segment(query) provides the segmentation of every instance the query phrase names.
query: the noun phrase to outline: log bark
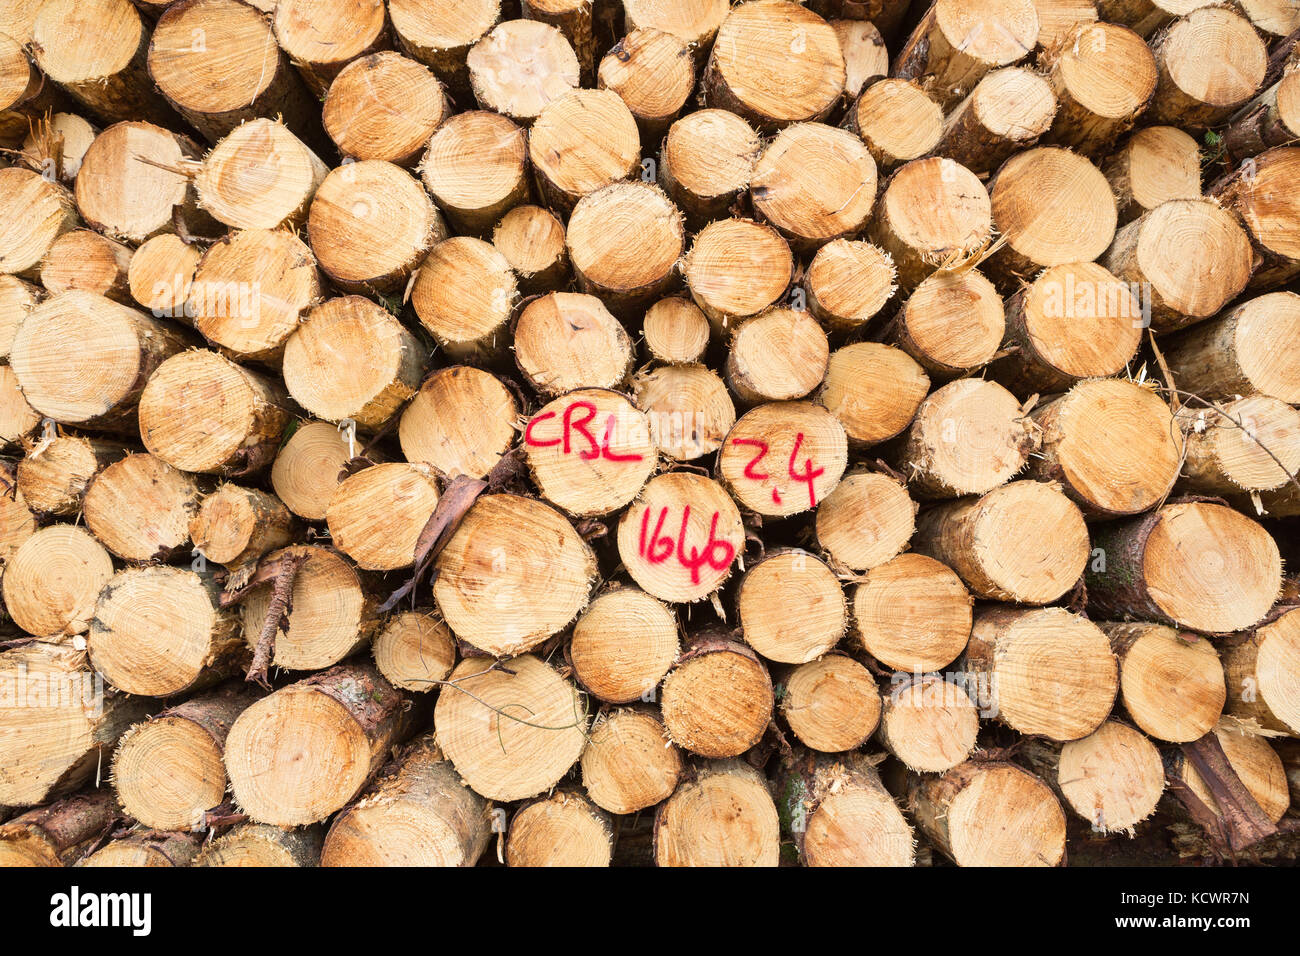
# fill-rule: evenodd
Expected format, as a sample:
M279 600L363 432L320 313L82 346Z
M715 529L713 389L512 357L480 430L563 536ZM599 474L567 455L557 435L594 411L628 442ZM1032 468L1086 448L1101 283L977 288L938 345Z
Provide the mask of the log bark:
M89 790L16 816L0 826L0 867L60 867L74 865L84 847L98 837L118 819L119 814L111 790Z
M1250 101L1233 117L1227 130L1222 134L1224 150L1235 164L1268 149L1293 143L1300 137L1300 70L1293 67L1283 74L1282 78Z

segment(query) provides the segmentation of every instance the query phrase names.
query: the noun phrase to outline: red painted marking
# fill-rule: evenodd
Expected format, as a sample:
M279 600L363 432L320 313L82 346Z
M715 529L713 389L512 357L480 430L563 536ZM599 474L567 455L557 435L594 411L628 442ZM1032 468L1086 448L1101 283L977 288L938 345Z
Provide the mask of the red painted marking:
M556 417L556 412L543 412L534 417L529 423L525 432L525 440L526 444L532 447L546 447L560 444L561 439L557 438L552 440L541 440L533 437L533 430L535 426L549 419Z
M683 506L681 525L675 543L672 537L660 534L669 512L669 507L661 507L653 533L650 532L650 508L646 508L642 516L639 544L639 552L649 564L661 564L676 554L678 564L691 572L692 583L699 584L701 580L701 569L706 566L718 571L724 571L736 557L736 547L729 542L717 539L717 529L720 518L720 511L712 514L708 538L703 547L688 547L685 540L691 511L690 505Z
M805 435L801 431L797 436L789 458L788 468L789 476L797 481L805 482L808 486L810 507L816 507L817 501L814 485L815 479L825 473L825 468L814 469L811 456L805 460L804 470L803 474L795 472L795 461Z
M598 411L593 403L583 400L577 400L565 407L562 413L562 437L543 441L533 436L534 427L543 422L558 417L555 411L541 412L530 421L525 431L525 443L531 447L551 447L562 444L563 454L571 454L576 450L575 433L585 441L587 447L578 451L579 458L589 461L599 458L618 463L644 460L641 454L617 454L612 451L611 444L617 418L613 412L608 417L600 442L596 440L589 427Z
M757 439L736 438L731 440L734 446L751 445L759 449L755 455L747 464L743 473L746 478L757 481L764 481L770 476L765 473L758 473L754 470L768 451L769 447L767 443Z

